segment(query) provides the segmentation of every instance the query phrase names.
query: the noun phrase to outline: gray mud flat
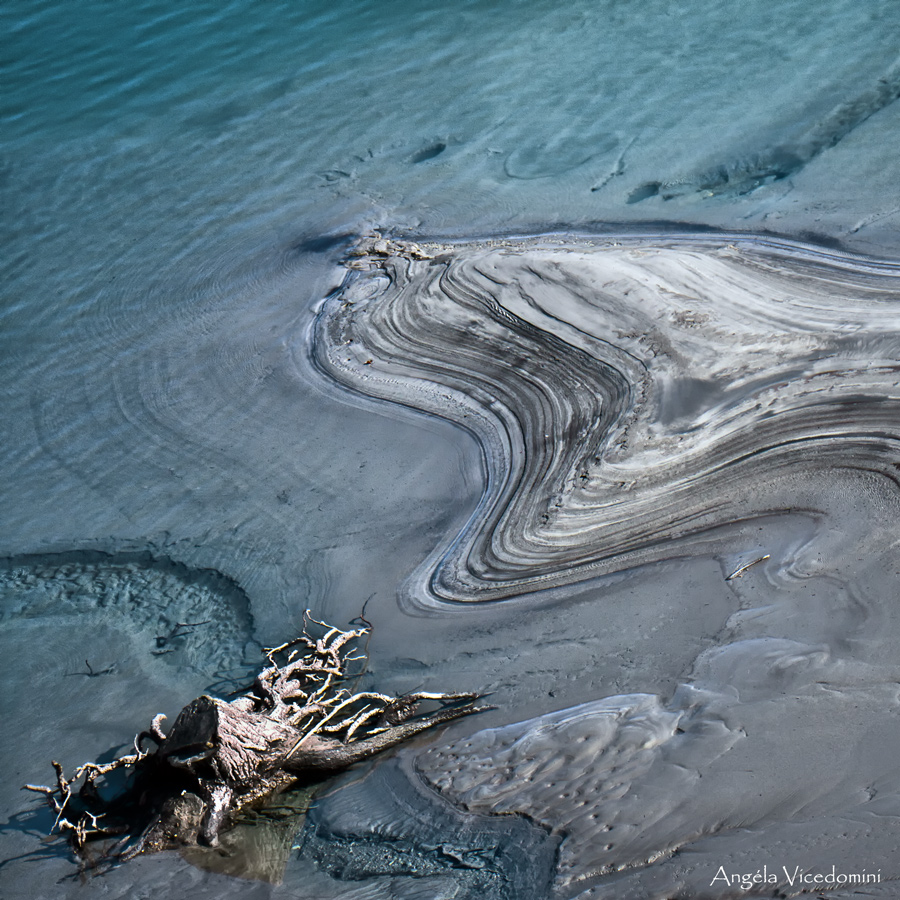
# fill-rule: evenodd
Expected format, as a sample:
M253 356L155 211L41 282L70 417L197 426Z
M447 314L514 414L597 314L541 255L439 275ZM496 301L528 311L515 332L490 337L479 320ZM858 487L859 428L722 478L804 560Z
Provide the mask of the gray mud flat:
M790 896L816 885L801 876L854 876L874 898L895 895L900 824L897 522L900 518L900 269L895 264L782 240L705 233L631 236L566 235L444 243L364 242L366 253L338 262L347 246L309 251L299 269L326 300L295 308L296 272L278 273L265 294L266 333L234 329L260 315L260 286L211 311L202 336L167 321L137 359L165 358L169 367L214 361L227 334L235 364L221 377L231 415L214 410L183 381L137 367L118 376L115 405L103 391L102 368L83 373L84 421L105 417L116 442L151 437L164 447L180 484L104 472L74 426L71 441L45 439L47 471L83 474L85 505L54 529L53 551L9 554L2 567L8 681L30 692L37 717L28 760L7 736L3 759L20 782L46 779L45 760L60 752L67 767L112 752L157 711L174 712L200 689L230 686L257 647L286 639L308 604L317 616L345 621L365 610L373 625L365 687L397 693L448 686L457 691L491 691L496 710L433 732L341 779L272 829L246 824L212 856L161 854L80 884L65 855L35 846L52 823L9 784L4 870L11 882L58 900L104 892L122 898L166 884L177 896L381 900L385 898L695 898ZM163 387L179 401L179 416L153 417ZM236 404L253 425L225 438L214 417L232 425ZM51 519L46 511L26 522L32 546ZM267 369L245 362L255 341L264 349ZM768 879L746 891L734 880L759 871ZM854 882L836 882L829 896L851 896Z
M417 757L419 772L447 798L469 812L525 816L561 839L553 897L728 897L744 869L767 869L762 894L802 888L796 871L866 879L877 897L898 874L890 860L900 829L895 746L899 737L896 561L900 444L900 269L893 265L791 243L734 236L598 239L560 238L375 248L321 311L313 354L321 371L355 391L448 419L475 436L483 452L487 486L474 515L411 575L401 593L407 611L465 622L468 616L493 619L494 648L470 663L495 673L491 655L503 654L505 670L498 673L500 716L513 723L516 708L542 706L541 715L434 746ZM701 645L661 678L635 662L659 634L673 661L692 617ZM619 685L647 692L614 694L611 679L587 685L611 661L598 647L612 633ZM553 699L578 668L584 675L578 705L561 708ZM678 598L673 607L661 606L658 571ZM699 575L705 560L719 571L713 578Z

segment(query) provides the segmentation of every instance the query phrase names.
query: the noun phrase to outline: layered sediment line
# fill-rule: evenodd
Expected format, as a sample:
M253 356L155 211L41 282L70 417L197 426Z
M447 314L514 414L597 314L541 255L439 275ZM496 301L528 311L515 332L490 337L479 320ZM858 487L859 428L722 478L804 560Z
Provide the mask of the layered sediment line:
M486 484L481 502L462 532L428 559L414 579L412 591L421 600L488 600L571 582L682 552L723 524L795 509L788 483L793 474L846 468L870 471L896 481L900 443L900 267L783 241L730 237L669 237L613 240L578 238L482 242L445 246L369 241L341 290L324 304L316 324L312 354L325 374L358 392L447 418L473 433L483 449Z

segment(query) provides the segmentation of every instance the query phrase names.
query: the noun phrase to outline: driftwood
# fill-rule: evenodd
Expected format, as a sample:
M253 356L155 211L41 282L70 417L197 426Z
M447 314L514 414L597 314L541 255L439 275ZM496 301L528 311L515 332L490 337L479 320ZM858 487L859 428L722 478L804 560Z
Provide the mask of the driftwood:
M123 836L116 846L103 854L104 861L125 860L140 854L195 844L217 845L219 833L243 810L298 782L341 770L437 724L489 708L476 706L479 695L418 692L395 698L372 691L353 693L343 686L348 676L347 665L366 658L349 652L353 642L368 633L368 626L344 631L307 618L302 636L264 652L269 664L257 676L252 686L231 702L203 694L183 708L167 735L162 731L162 714L134 739L134 752L106 764L84 763L69 780L55 760L56 786L26 785L27 789L44 794L57 815L53 830L66 836L77 854L83 856L89 841L114 835ZM441 707L420 715L418 707L429 700ZM325 632L316 640L307 631L311 621Z

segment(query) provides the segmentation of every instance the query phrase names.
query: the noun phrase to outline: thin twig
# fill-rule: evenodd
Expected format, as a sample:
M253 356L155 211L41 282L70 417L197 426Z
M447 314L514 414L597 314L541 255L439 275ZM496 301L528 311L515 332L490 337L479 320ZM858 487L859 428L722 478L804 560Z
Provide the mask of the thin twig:
M741 566L725 578L725 581L730 581L743 575L748 569L757 564L766 560L770 559L770 554L766 554L742 566Z

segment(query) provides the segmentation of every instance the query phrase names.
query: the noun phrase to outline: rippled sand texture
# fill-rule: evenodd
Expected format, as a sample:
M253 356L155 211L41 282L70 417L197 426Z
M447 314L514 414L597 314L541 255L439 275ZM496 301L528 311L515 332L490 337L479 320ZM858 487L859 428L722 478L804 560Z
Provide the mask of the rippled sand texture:
M537 634L565 627L567 586L593 584L593 628L612 632L612 655L622 667L652 631L681 645L679 620L723 603L731 608L689 665L670 671L680 687L614 697L603 683L593 701L473 735L419 755L418 770L450 800L475 813L522 813L561 838L554 892L558 897L723 897L712 879L722 863L731 871L796 864L816 871L882 869L885 881L900 874L890 868L900 805L893 748L900 741L896 542L900 422L900 283L896 266L787 243L723 238L600 241L568 238L465 244L415 247L378 243L319 314L314 352L323 370L354 390L443 416L476 434L483 449L487 489L464 531L438 550L410 579L405 596L416 607L465 616L482 601L507 598L511 623L526 593L545 592L549 605L519 609ZM674 610L660 610L643 580L662 563L678 596ZM671 560L716 559L721 575L691 588ZM633 588L630 621L610 580L602 576L626 570ZM557 645L556 676L573 672L578 642ZM500 690L501 701L522 705L523 684Z

